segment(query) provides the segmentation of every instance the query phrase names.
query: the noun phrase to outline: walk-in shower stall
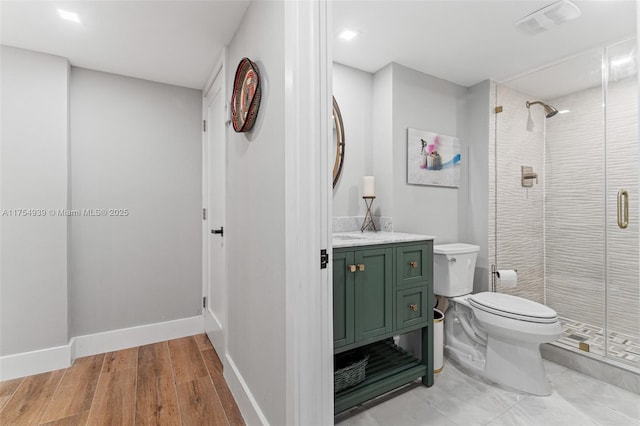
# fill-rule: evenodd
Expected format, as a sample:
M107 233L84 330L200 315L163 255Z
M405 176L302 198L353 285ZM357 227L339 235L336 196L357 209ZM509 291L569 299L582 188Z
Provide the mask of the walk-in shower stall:
M556 310L563 324L565 334L554 344L638 372L640 368L639 174L637 42L633 39L583 53L495 86L495 141L490 146L490 196L489 263L500 269L517 269L517 286L505 289L498 282L496 291L516 295L545 304Z

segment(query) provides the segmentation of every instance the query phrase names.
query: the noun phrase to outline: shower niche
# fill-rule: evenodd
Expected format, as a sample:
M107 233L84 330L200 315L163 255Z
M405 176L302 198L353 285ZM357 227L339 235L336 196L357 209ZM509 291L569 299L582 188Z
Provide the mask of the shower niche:
M639 177L637 42L632 39L578 55L510 81L492 86L496 110L491 123L494 140L489 147L490 164L489 263L501 268L518 269L518 287L497 290L546 304L557 312L563 324L564 334L554 345L640 371L640 284L639 280L640 236L638 231Z

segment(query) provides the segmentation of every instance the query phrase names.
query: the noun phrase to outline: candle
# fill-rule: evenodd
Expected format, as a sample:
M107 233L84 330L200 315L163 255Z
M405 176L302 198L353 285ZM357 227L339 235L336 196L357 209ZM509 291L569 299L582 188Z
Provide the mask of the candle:
M375 180L374 176L365 176L363 179L363 196L366 197L375 197L374 184L374 180Z

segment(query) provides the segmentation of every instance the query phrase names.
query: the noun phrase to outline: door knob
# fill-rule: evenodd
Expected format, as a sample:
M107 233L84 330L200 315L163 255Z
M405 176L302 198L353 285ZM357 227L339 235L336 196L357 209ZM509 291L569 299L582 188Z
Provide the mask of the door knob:
M417 304L416 304L410 304L409 306L410 310L415 312L416 310L417 312L418 306Z
M363 264L358 264L357 267L358 265L358 270L361 272L365 271L365 265Z
M351 264L350 266L349 264L347 268L349 272L354 273L356 272L356 265Z
M413 269L417 268L417 263L416 261L413 261L409 262L411 268L415 268Z

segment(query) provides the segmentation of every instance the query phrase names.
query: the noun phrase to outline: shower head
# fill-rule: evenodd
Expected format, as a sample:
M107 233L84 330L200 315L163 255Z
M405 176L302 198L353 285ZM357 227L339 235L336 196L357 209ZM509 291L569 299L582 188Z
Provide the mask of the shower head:
M546 118L550 118L557 114L558 110L554 107L544 103L540 101L536 101L532 102L526 101L526 105L527 109L529 109L531 105L538 104L542 105L544 107L545 113Z

